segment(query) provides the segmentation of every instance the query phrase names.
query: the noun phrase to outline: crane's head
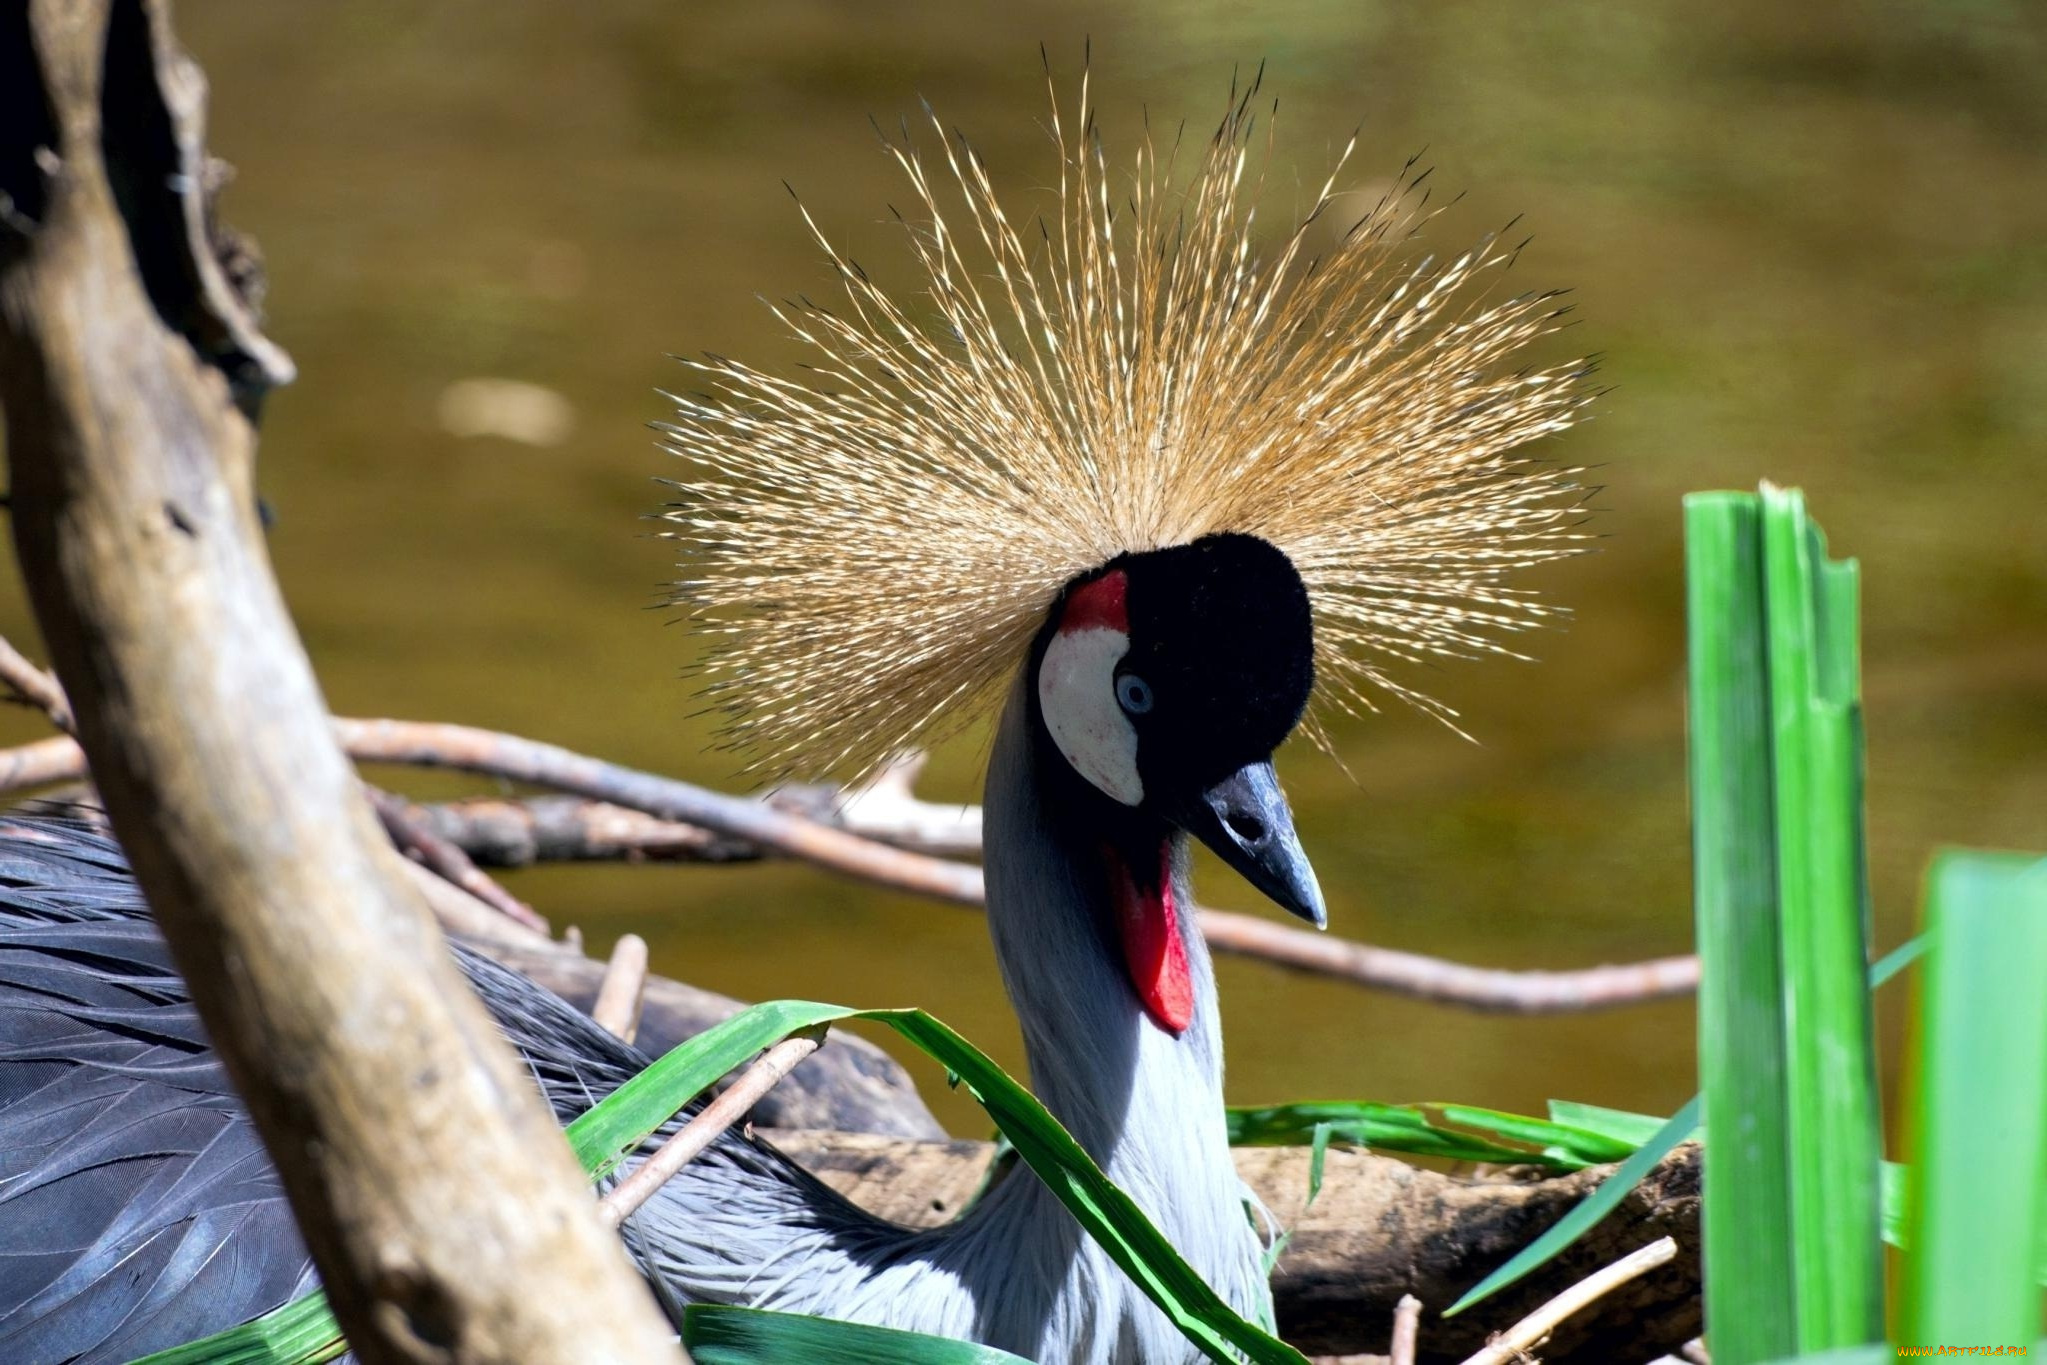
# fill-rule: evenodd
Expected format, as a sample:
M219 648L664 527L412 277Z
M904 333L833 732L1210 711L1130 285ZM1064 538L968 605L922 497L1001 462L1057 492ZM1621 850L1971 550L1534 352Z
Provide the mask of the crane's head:
M714 392L681 398L666 443L690 462L667 521L689 556L677 593L705 634L705 694L726 715L721 734L764 778L860 778L895 753L944 738L999 701L1028 653L1044 735L1104 820L1159 819L1205 840L1272 897L1311 919L1321 910L1266 763L1295 724L1400 698L1447 720L1452 712L1401 681L1401 666L1486 653L1555 613L1513 580L1520 570L1585 548L1577 473L1527 448L1570 427L1593 394L1588 361L1535 359L1526 352L1565 321L1557 295L1498 286L1520 248L1495 236L1466 251L1419 255L1413 240L1434 215L1421 173L1379 196L1339 190L1335 173L1289 234L1259 215L1253 100L1235 89L1205 150L1140 147L1133 175L1111 169L1085 88L1077 120L1053 108L1057 195L1031 210L1003 201L983 160L934 122L940 157L902 141L888 148L910 181L914 298L891 293L812 224L848 296L841 305L791 301L779 316L815 352L807 380L712 356L694 364Z
M1167 832L1176 829L1199 839L1280 906L1321 928L1325 922L1324 899L1297 837L1270 758L1302 717L1314 684L1313 620L1308 592L1283 552L1255 536L1223 532L1175 547L1121 556L1070 583L1049 615L1034 653L1036 720L1044 739L1102 803L1083 818L1097 833L1110 866L1133 983L1150 1011L1169 1027L1184 1028L1191 998L1183 998Z

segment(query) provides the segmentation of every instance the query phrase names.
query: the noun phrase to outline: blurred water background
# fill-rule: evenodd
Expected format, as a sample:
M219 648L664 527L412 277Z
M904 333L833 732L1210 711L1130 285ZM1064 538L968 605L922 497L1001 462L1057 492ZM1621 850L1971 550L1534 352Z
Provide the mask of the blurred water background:
M1488 965L1566 967L1686 950L1691 934L1683 759L1680 494L1771 479L1805 487L1835 549L1865 564L1870 837L1880 946L1908 933L1927 854L1941 842L2047 848L2047 82L2047 16L2018 0L1859 4L1195 1L1171 4L749 4L186 0L179 24L213 81L213 149L240 169L224 208L267 252L273 329L302 372L269 406L262 473L281 578L336 710L497 726L705 783L730 783L679 676L692 644L655 605L672 566L649 521L668 463L643 425L664 415L655 388L689 383L666 353L715 351L786 369L801 357L756 296L829 292L830 276L781 182L884 281L911 282L887 205L905 200L871 130L932 105L973 140L1016 201L1052 179L1039 42L1070 93L1089 39L1111 161L1132 147L1144 115L1206 131L1237 68L1263 63L1279 112L1277 217L1298 208L1356 127L1355 183L1373 189L1424 147L1440 190L1465 194L1431 238L1451 250L1520 214L1522 286L1570 286L1583 319L1566 344L1602 353L1612 396L1552 454L1597 467L1600 551L1530 579L1576 616L1528 643L1539 662L1458 664L1425 682L1464 713L1477 745L1401 711L1340 730L1346 774L1299 744L1281 759L1339 934ZM735 995L927 1006L1013 1065L1020 1054L978 917L775 865L735 868L574 867L514 875L512 888L604 949L628 928L651 940L659 970ZM1457 1100L1534 1111L1551 1095L1666 1113L1694 1088L1689 1004L1542 1020L1483 1017L1395 1000L1233 959L1221 963L1233 1099ZM973 797L973 737L938 756L927 794ZM38 649L10 560L0 584L0 630ZM1211 903L1252 908L1254 895L1209 864L1201 888ZM968 1133L985 1122L920 1069L942 1118ZM411 792L448 795L470 784L388 774ZM41 734L34 717L7 712L0 740Z

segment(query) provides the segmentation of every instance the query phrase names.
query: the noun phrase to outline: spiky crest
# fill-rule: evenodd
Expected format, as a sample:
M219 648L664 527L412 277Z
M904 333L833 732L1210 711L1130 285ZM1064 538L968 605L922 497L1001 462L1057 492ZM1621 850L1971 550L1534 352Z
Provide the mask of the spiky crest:
M1247 177L1257 82L1238 92L1185 185L1145 137L1120 211L1082 76L1078 130L1069 140L1054 92L1051 133L1062 154L1057 205L1028 235L1014 227L973 148L931 119L945 150L939 175L907 139L883 142L914 190L918 216L904 225L927 289L915 312L889 295L802 214L836 269L848 303L840 312L803 300L774 311L815 353L813 382L800 384L718 356L692 363L716 392L678 402L665 444L694 464L666 518L689 556L674 598L713 639L702 667L727 740L765 774L855 775L910 743L931 741L976 714L1009 677L1063 584L1122 552L1166 547L1219 531L1250 532L1282 548L1303 576L1314 603L1319 707L1373 708L1373 688L1449 720L1452 712L1391 676L1388 665L1505 649L1496 640L1556 612L1505 582L1510 572L1578 549L1575 470L1531 459L1519 447L1570 426L1590 396L1587 363L1516 368L1523 347L1562 325L1555 293L1489 298L1487 286L1515 255L1492 236L1450 261L1414 256L1407 245L1434 213L1411 161L1397 184L1318 257L1310 240L1341 204L1336 188L1354 137L1303 220L1270 255L1259 255L1253 227L1263 172Z

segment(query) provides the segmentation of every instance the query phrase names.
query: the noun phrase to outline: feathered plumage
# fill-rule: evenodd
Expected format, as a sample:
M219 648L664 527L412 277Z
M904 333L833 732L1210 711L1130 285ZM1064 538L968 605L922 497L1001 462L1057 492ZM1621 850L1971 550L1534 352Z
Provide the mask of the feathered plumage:
M776 313L815 352L807 384L717 357L694 363L716 392L679 402L679 421L663 425L668 448L694 462L667 517L690 562L675 597L713 639L704 665L728 740L766 773L853 773L971 717L998 694L1063 584L1121 553L1182 544L1214 531L1250 532L1282 548L1303 576L1314 604L1319 704L1373 708L1374 690L1450 715L1392 675L1389 665L1485 651L1552 611L1506 583L1511 572L1577 548L1574 470L1529 458L1520 448L1569 426L1591 395L1585 362L1521 368L1523 349L1561 324L1556 294L1490 295L1515 251L1493 237L1448 260L1416 254L1411 241L1433 213L1413 169L1319 255L1314 242L1347 202L1336 186L1351 147L1294 230L1267 250L1255 228L1262 183L1251 150L1257 84L1238 94L1185 180L1146 137L1126 185L1108 167L1083 77L1076 131L1051 118L1061 158L1057 204L1020 230L974 150L942 129L942 167L903 141L884 144L913 189L917 215L904 224L926 291L914 306L892 297L803 214L844 285L845 308L790 302Z

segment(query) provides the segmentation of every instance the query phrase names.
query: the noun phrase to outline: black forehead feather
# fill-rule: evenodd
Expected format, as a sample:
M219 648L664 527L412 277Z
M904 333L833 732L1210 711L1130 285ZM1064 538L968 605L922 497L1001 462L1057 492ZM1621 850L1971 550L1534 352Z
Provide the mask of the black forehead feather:
M1126 556L1111 565L1127 573L1131 647L1123 667L1143 675L1157 697L1157 709L1140 731L1140 765L1174 769L1189 780L1210 780L1272 753L1299 721L1314 685L1312 612L1304 583L1286 555L1264 539L1226 532L1170 548Z

